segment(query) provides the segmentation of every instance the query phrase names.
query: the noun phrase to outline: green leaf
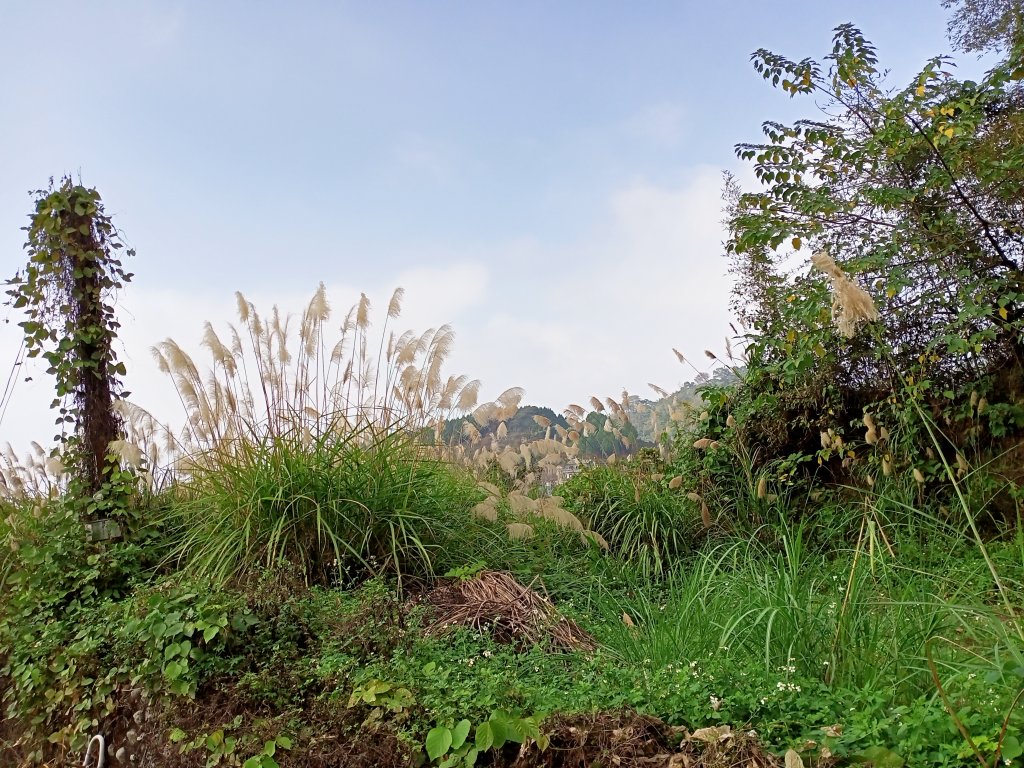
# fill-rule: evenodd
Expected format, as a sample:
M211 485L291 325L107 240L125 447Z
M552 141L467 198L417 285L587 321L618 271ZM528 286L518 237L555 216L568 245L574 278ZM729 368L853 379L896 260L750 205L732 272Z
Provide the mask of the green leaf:
M493 747L500 750L508 740L520 742L522 740L516 737L514 730L511 726L512 717L508 713L501 710L497 710L490 715L489 721L493 737Z
M475 743L476 749L480 752L485 752L493 747L494 741L494 733L491 723L488 721L477 726L475 737Z
M457 723L452 732L452 739L451 748L457 750L464 744L471 728L471 724L468 719L464 719Z
M426 738L425 744L428 756L431 761L435 760L447 753L452 745L453 739L452 731L445 727L440 726L431 729Z
M283 749L288 750L292 749L292 742L290 738L286 736L281 735L276 738L277 745Z
M1002 744L1001 757L1006 761L1011 761L1024 754L1024 746L1022 746L1018 737L1011 734L1005 736Z
M170 661L164 668L164 674L168 679L173 681L180 677L183 670L180 664L176 661Z

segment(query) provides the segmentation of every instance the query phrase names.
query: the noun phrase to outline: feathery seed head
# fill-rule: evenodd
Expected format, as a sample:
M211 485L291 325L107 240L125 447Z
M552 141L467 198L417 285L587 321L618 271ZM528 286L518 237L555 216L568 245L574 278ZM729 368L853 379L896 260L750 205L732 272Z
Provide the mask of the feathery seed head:
M877 321L880 316L870 295L847 275L843 271L826 252L818 252L811 257L812 265L830 277L832 285L833 299L832 311L834 323L841 334L847 338L852 338L862 323Z
M476 406L481 383L478 379L469 382L463 387L459 393L456 409L463 412L469 411Z
M405 292L403 287L397 287L393 293L388 305L387 315L391 318L397 318L401 312L401 306Z
M360 330L365 330L369 325L369 318L370 302L365 293L361 293L360 299L357 306L355 322L356 328Z
M330 311L330 307L327 299L325 285L321 281L317 290L310 302L307 308L307 313L312 322L317 323L321 323L329 320Z
M247 323L249 319L251 305L240 291L236 291L235 295L236 299L238 315L242 323Z

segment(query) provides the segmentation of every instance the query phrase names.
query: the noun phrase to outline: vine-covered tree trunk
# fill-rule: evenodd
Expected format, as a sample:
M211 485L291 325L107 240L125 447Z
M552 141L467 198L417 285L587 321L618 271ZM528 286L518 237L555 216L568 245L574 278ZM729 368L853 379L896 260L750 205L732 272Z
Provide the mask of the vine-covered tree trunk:
M60 185L38 193L26 244L30 262L14 277L7 292L16 308L24 308L29 318L22 322L28 357L42 356L56 380L56 395L51 407L59 411L58 424L75 426L72 434L62 433L62 454L74 471L69 491L81 504L82 517L87 521L123 513L133 474L122 472L118 458L111 455L111 444L122 437L122 423L115 409L115 401L121 397L119 377L125 374L124 364L118 362L112 345L119 327L111 301L111 294L131 279L117 258L117 250L123 246L111 221L104 213L98 192L64 178Z
M111 467L107 458L110 444L121 437L121 421L114 409L114 381L107 362L112 359L111 336L107 333L79 333L73 355L77 365L78 378L75 395L78 408L78 427L82 441L82 466L86 492L91 495L100 491ZM72 212L70 223L81 242L79 248L71 249L72 281L71 293L75 303L73 313L77 327L84 329L100 329L105 327L102 273L94 267L94 258L88 256L100 252L102 246L94 239L90 218L76 215ZM88 235L81 233L88 227Z

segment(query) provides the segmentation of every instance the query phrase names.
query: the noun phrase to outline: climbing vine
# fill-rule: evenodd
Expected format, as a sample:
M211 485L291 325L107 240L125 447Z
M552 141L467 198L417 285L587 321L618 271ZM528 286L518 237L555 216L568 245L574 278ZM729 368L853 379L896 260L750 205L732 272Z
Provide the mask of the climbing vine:
M124 364L118 361L113 345L119 327L111 296L133 277L123 269L118 253L124 246L110 218L105 214L99 193L65 178L55 187L52 178L48 189L35 192L35 206L27 231L28 264L14 276L7 293L14 307L26 310L27 318L18 325L23 329L27 356L44 358L56 380L55 397L50 407L58 411L57 425L61 425L60 446L56 451L71 473L69 496L83 502L82 514L85 520L98 519L124 509L124 495L131 484L131 467L124 471L110 445L121 438L123 425L113 405L124 395L119 378L125 374Z

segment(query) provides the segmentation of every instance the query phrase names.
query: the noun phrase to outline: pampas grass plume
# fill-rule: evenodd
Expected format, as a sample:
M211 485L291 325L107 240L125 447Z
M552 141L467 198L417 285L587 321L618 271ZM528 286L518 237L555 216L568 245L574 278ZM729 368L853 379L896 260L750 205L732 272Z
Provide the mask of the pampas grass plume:
M355 320L356 328L362 330L367 328L369 324L369 318L370 302L365 293L361 293Z
M709 528L712 526L713 522L708 505L702 499L701 506L701 517L704 528Z
M833 300L832 312L835 325L842 335L852 339L861 323L877 321L880 316L870 295L847 275L826 252L818 252L813 255L811 261L814 267L829 276L832 284Z
M389 318L397 318L401 312L401 304L404 298L404 288L398 286L393 293L389 303L387 313Z
M863 421L866 427L865 441L870 445L875 445L878 441L878 436L877 429L872 416L870 413L864 413Z

